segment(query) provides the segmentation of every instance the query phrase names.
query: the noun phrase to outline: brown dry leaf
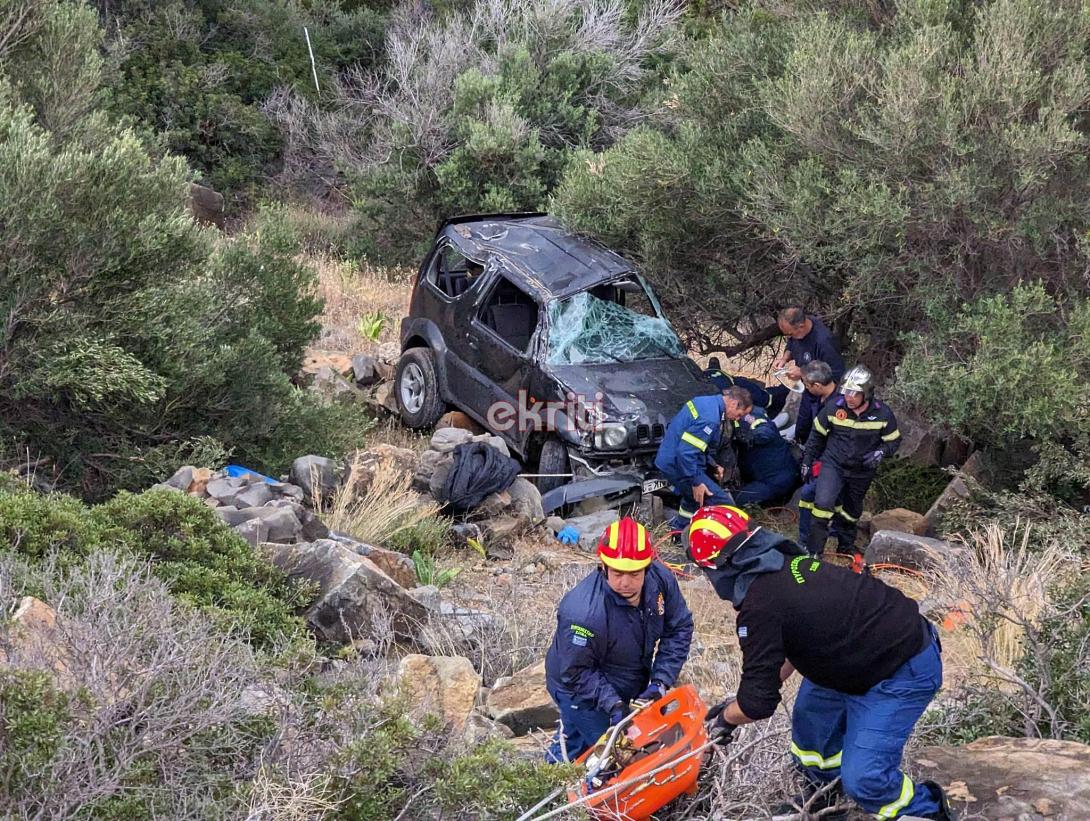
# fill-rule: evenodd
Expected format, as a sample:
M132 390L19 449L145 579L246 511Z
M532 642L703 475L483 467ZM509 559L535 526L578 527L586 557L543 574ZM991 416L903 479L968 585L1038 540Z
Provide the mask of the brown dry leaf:
M975 802L978 800L969 790L967 784L963 781L954 781L947 787L946 792L950 799L967 803Z
M1040 798L1033 802L1032 806L1033 806L1036 812L1043 816L1048 817L1054 814L1054 806L1052 801L1047 798Z

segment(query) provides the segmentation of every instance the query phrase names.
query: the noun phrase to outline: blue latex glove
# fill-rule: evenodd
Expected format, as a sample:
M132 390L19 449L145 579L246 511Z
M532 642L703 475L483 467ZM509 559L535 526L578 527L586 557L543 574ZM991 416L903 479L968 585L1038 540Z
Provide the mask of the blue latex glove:
M884 452L880 450L876 450L864 457L863 462L864 467L871 469L876 469L884 457Z
M580 535L578 529L571 525L567 525L558 532L556 534L556 539L565 544L574 545L578 543Z
M618 724L627 716L627 712L622 702L619 702L614 705L610 712L610 727Z
M660 699L665 695L666 689L662 684L656 681L652 681L649 685L637 698L637 700L644 701L654 701Z

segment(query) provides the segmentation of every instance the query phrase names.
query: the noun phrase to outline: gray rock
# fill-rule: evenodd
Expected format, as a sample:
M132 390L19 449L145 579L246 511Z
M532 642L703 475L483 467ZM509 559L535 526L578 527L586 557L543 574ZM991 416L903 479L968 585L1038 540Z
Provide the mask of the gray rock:
M967 745L922 747L915 752L913 772L937 781L946 789L956 810L993 821L1035 821L1048 818L1052 821L1073 821L1087 817L1087 807L1090 802L1090 747L1077 742L1026 738L1010 738L994 736L979 739Z
M435 431L430 441L430 449L443 453L447 453L451 452L459 445L472 441L474 437L470 431L460 428L443 428Z
M311 542L320 539L328 538L330 532L329 529L321 519L308 509L301 507L298 503L294 503L295 507L293 508L302 525L301 538L304 541Z
M267 541L278 543L287 543L299 541L303 529L302 524L292 508L288 506L281 506L270 505L262 507L241 509L239 513L250 513L249 518L260 518L268 528Z
M459 523L452 526L451 531L451 536L455 547L462 548L470 548L469 540L473 539L479 544L483 544L484 536L481 526L475 523Z
M150 489L155 490L162 490L170 492L185 492L182 490L172 485L165 483L156 483L158 484L152 485Z
M269 541L268 535L269 531L268 525L262 519L254 518L243 522L233 528L235 532L247 541L251 546L256 548L260 544Z
M585 551L592 552L596 549L599 538L604 530L613 522L618 520L619 516L617 510L609 509L567 519L567 524L576 528L579 532L579 539L578 546Z
M341 537L336 540L351 549L358 555L367 557L396 582L408 590L416 589L417 583L415 567L410 557L400 553L354 540Z
M494 721L478 712L474 712L467 718L463 738L465 744L472 748L493 739L509 739L515 736L513 731L505 725Z
M326 365L319 368L314 375L313 380L308 389L313 392L328 399L350 402L363 400L364 396L363 392L330 366Z
M244 511L232 505L226 505L215 508L216 514L220 516L228 526L234 528L251 519L257 515L252 508L248 509Z
M471 441L484 443L494 448L500 452L505 456L510 457L510 451L506 443L501 437L485 433L473 436Z
M506 561L513 558L516 542L525 529L526 521L519 518L508 516L493 516L480 523L483 535L482 542L485 549L487 558L496 561Z
M332 460L318 455L308 455L297 458L293 461L289 475L291 483L302 489L305 502L317 498L327 498L337 486L338 480L338 465Z
M211 188L194 183L190 183L187 205L190 213L197 222L223 229L225 225L225 212L223 195Z
M379 346L377 350L377 360L382 363L393 364L397 363L400 357L400 347L398 343L394 342L387 342Z
M916 569L933 569L964 561L968 558L966 550L941 540L890 530L880 530L875 532L865 551L864 558L868 564L890 563Z
M428 610L370 560L355 553L335 540L325 539L316 542L291 545L271 545L264 548L272 562L291 578L302 578L315 582L320 588L320 597L306 613L308 623L320 639L345 644L361 639L388 640L390 631L398 639L414 641L428 616Z
M274 499L274 493L264 481L251 484L235 494L235 505L239 507L260 507Z
M540 492L536 486L526 478L517 477L506 492L511 496L513 509L515 513L531 522L539 522L544 518L544 514Z
M187 491L193 481L195 468L187 465L180 468L168 479L162 484L181 491Z
M483 518L491 518L503 515L509 512L512 505L512 499L511 495L507 490L489 495L473 510L476 517Z
M207 495L217 499L224 505L233 505L237 506L237 495L244 486L244 482L238 478L228 477L213 478L208 484L206 490Z
M446 488L446 483L453 463L452 460L438 464L429 482L429 493L435 500L442 503L447 501Z
M936 434L932 428L923 421L912 417L902 418L898 416L898 426L902 436L902 443L897 452L898 458L903 458L923 467L935 466L939 464L943 453L944 443L941 437Z
M438 613L441 609L443 603L439 589L434 585L426 585L413 588L407 591L410 596L416 601L429 610Z
M431 481L436 472L444 464L448 470L453 461L453 456L449 453L441 453L435 450L427 449L421 453L416 463L413 474L413 488L421 492L431 493Z
M499 682L494 686L486 701L487 714L493 719L509 727L516 736L521 736L534 729L552 728L559 717L558 709L546 690L544 660L536 664L518 671L514 675Z
M372 385L379 381L379 375L377 369L377 363L374 357L366 354L359 354L352 357L351 361L352 373L353 378L358 386L363 387L367 387Z
M285 482L278 482L269 486L273 492L283 498L287 498L300 503L305 503L309 501L305 496L303 489L296 485Z

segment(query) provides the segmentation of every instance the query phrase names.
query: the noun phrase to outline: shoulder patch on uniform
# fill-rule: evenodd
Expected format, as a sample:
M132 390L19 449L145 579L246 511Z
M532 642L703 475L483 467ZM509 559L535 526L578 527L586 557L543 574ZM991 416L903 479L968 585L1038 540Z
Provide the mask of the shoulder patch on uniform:
M572 634L572 644L578 646L587 646L588 640L585 636L578 634Z
M739 626L737 631L739 638L748 638L748 628L745 626Z
M709 426L705 426L703 430L705 434L711 434L713 429Z

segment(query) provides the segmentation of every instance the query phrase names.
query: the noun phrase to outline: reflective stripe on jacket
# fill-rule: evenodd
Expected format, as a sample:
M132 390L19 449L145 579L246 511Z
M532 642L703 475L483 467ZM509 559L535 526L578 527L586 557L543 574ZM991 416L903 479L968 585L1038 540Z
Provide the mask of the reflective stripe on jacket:
M709 459L719 450L725 407L722 394L710 396L697 396L685 403L669 424L655 459L655 466L674 483L686 482L695 485L703 482Z
M812 430L806 443L804 460L809 463L820 459L834 463L849 472L859 473L869 471L862 465L864 457L877 450L882 450L886 457L894 455L901 443L901 435L894 415L887 405L873 397L864 412L859 415L848 408L843 394L829 399L815 417Z

